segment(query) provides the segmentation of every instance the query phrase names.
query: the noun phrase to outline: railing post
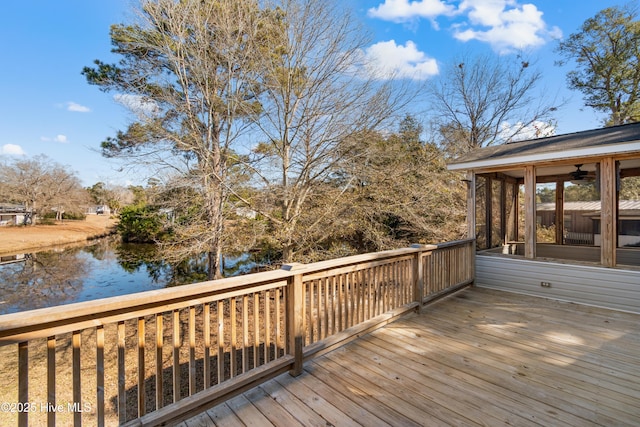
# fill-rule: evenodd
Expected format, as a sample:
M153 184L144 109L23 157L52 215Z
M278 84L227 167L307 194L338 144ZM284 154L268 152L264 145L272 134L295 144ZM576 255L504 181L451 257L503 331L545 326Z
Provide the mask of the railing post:
M426 249L432 249L430 245L415 244L410 246L413 248L420 249L419 251L415 252L413 260L412 282L413 286L413 300L418 302L418 310L423 306L424 286L425 282L424 275L423 254Z
M469 279L471 279L473 284L475 281L475 269L476 247L476 243L475 238L473 241L468 243L467 245L467 249L468 257L465 258L469 260L468 261L470 266Z
M417 311L422 307L425 295L425 288L426 284L424 258L425 253L429 256L433 250L437 249L436 245L413 244L411 247L419 250L415 253L413 261L413 269L412 276L414 301L418 302Z
M304 292L302 272L289 277L287 283L287 308L286 319L287 325L286 330L288 345L288 353L294 357L293 366L289 372L291 376L297 376L301 374L303 369L304 321L303 316ZM303 265L299 263L293 263L281 266L283 270L292 271L300 269Z

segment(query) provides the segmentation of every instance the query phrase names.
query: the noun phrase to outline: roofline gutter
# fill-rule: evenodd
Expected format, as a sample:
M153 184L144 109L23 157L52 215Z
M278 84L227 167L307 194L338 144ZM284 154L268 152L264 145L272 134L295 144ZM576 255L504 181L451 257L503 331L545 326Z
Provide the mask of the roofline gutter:
M625 154L635 152L640 153L640 140L632 143L625 142L625 143L614 144L563 151L559 152L555 151L538 154L515 156L517 157L509 157L498 161L491 159L480 160L461 163L448 164L447 169L452 171L465 170L471 170L487 168L494 168L498 166L511 166L521 164L539 163L545 161L559 161L580 158L608 155Z

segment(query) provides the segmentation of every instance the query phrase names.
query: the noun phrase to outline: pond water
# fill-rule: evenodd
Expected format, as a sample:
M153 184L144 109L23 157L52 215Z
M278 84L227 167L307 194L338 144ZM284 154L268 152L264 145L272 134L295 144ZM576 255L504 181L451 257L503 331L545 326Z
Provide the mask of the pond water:
M207 280L207 272L205 256L198 257L176 265L161 261L153 260L155 249L153 245L123 244L116 236L97 240L85 246L45 251L2 258L0 265L0 314L22 311L164 288ZM244 253L237 256L226 256L224 260L225 267L224 276L231 276L248 273L261 263L255 254Z

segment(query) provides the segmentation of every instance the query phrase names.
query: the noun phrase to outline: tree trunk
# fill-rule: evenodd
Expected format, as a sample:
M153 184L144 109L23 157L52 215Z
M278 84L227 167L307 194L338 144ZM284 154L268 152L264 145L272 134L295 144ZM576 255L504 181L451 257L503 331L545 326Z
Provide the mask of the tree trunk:
M223 277L222 273L221 264L220 260L221 258L219 251L211 251L207 253L208 261L208 280L214 280L219 279Z
M207 204L208 220L207 218L209 232L213 234L208 242L209 250L208 255L208 276L210 280L219 279L223 277L221 260L222 256L222 252L224 221L224 216L223 207L225 196L221 192L219 182L213 182L209 181L207 187L209 188L207 193L209 197ZM221 168L219 157L217 157L216 167L219 172ZM218 176L223 176L220 172Z
M290 242L286 243L284 243L282 247L282 260L283 264L286 264L292 262L293 254L293 244Z

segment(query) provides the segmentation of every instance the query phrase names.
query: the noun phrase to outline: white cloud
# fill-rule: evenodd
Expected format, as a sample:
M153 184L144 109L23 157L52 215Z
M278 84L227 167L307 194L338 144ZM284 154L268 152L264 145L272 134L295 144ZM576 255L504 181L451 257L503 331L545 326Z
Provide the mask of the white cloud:
M535 47L542 45L550 38L557 38L561 36L560 28L554 27L549 29L542 17L544 13L532 4L519 5L515 0L465 0L460 5L459 10L467 13L469 23L458 26L453 36L462 41L477 40L488 43L497 51L501 53L506 53L514 50ZM468 24L471 28L465 28Z
M379 7L368 9L369 16L395 22L408 22L420 18L424 18L431 19L441 15L449 15L454 13L455 9L454 7L441 0L422 0L418 1L402 0L385 0Z
M26 153L22 148L21 146L14 144L6 144L1 147L0 148L0 154L5 155L25 155Z
M57 108L64 109L71 112L79 112L84 113L91 112L90 108L72 101L70 101L63 103L59 103L54 106Z
M80 112L84 113L92 111L88 107L78 104L74 102L71 101L66 103L66 107L68 111L76 112Z
M468 12L469 21L473 24L488 26L498 26L502 24L502 19L500 15L507 5L515 6L515 1L511 0L465 0L460 3L458 11L463 12Z
M522 4L515 0L464 0L456 2L446 2L442 0L423 0L419 1L401 0L386 0L377 7L369 9L369 16L393 22L412 22L423 18L428 19L437 27L435 19L442 16L446 16L456 20L451 22L451 28L456 39L465 42L472 40L476 40L490 44L495 51L505 53L520 49L533 48L544 44L551 39L561 38L563 32L557 27L548 27L543 18L543 12L538 9L536 5L530 3ZM459 4L456 9L455 3Z
M42 140L40 141L49 142L67 143L69 142L67 136L62 134L59 134L52 138L44 136L40 138Z
M414 42L408 41L404 45L397 45L393 39L389 41L380 42L373 45L366 49L365 54L367 60L369 73L378 78L387 78L391 76L421 80L438 74L438 68L436 60L428 57L425 53L419 51Z

